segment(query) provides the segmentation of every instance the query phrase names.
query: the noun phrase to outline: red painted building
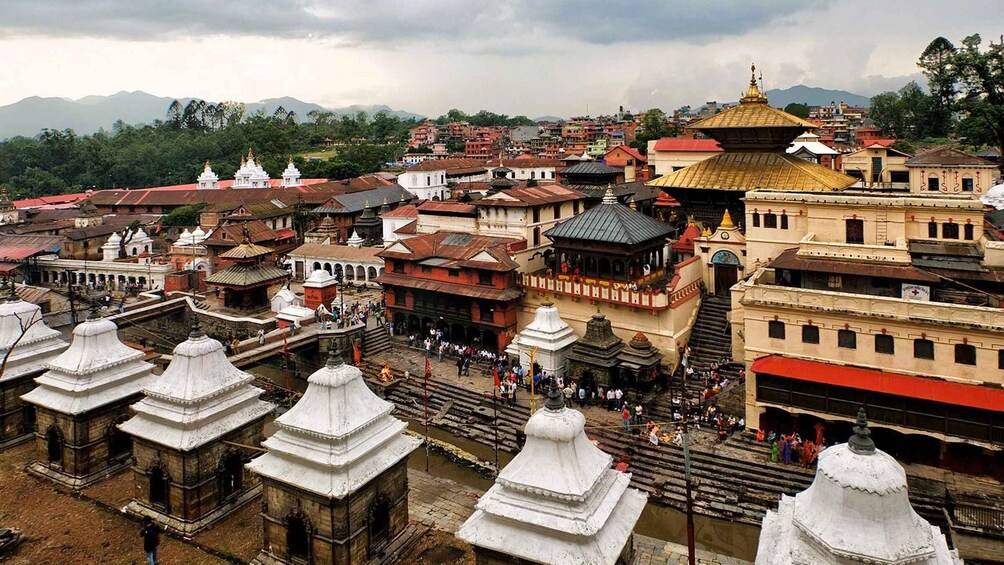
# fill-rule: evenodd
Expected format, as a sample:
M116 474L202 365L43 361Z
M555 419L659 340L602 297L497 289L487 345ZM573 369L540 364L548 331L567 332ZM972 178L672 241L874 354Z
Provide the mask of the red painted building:
M384 274L375 280L384 285L387 306L398 333L417 334L424 339L432 329L443 330L446 341L501 351L508 345L516 332L517 314L521 292L516 285L517 262L510 258L513 248L526 244L522 239L485 236L441 231L397 241L377 255L386 261Z

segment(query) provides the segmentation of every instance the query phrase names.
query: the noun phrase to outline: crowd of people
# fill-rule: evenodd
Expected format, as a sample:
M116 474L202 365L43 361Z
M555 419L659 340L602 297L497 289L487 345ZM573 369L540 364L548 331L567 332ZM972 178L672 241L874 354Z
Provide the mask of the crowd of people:
M382 297L377 301L370 300L364 303L356 302L340 305L336 300L332 300L330 310L322 303L314 311L315 322L321 325L322 329L339 328L361 324L367 324L368 320L372 317L378 327L389 326L388 331L392 332L393 324L387 321L387 314L385 301Z
M756 433L756 441L765 442L770 445L770 460L775 463L794 464L804 467L810 467L816 463L819 453L826 448L825 425L820 422L814 425L815 439L803 438L796 432L785 434L758 429Z

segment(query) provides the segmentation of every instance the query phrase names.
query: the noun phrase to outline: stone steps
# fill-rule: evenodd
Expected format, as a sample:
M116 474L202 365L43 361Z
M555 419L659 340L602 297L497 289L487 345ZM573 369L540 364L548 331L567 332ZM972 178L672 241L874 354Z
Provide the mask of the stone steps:
M391 339L387 331L386 327L375 326L369 327L364 331L363 344L364 355L368 357L381 353L390 349L392 345Z

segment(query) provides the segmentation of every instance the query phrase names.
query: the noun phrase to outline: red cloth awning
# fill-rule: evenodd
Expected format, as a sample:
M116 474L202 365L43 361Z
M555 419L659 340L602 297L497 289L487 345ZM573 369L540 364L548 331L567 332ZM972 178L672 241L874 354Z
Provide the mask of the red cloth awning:
M756 359L750 369L755 372L798 380L851 388L993 411L1004 411L1004 389L957 383L937 379L813 361L789 358L777 355L772 355Z

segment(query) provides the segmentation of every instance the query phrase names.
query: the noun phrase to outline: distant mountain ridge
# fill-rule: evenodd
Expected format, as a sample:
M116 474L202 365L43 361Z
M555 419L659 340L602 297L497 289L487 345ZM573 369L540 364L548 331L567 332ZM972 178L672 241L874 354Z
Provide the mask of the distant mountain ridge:
M841 90L827 89L802 85L796 85L788 88L767 90L766 95L770 105L779 108L783 108L791 103L802 103L812 106L818 106L844 102L850 106L863 107L870 107L870 97ZM739 104L737 100L730 103L731 105Z
M101 129L111 130L115 122L120 120L128 124L146 124L165 119L168 107L175 98L155 96L141 91L128 92L122 91L109 96L91 95L75 100L65 98L32 96L6 106L0 106L0 140L19 135L35 136L43 129L72 129L79 135L94 133ZM412 118L422 119L422 115L393 109L385 105L354 105L341 108L330 109L291 97L280 97L245 104L247 113L253 113L263 109L268 115L281 105L286 111L295 111L300 121L309 121L308 113L312 111L329 111L337 115L354 115L361 110L371 116L383 112L405 119ZM179 103L186 104L194 98L180 98Z

